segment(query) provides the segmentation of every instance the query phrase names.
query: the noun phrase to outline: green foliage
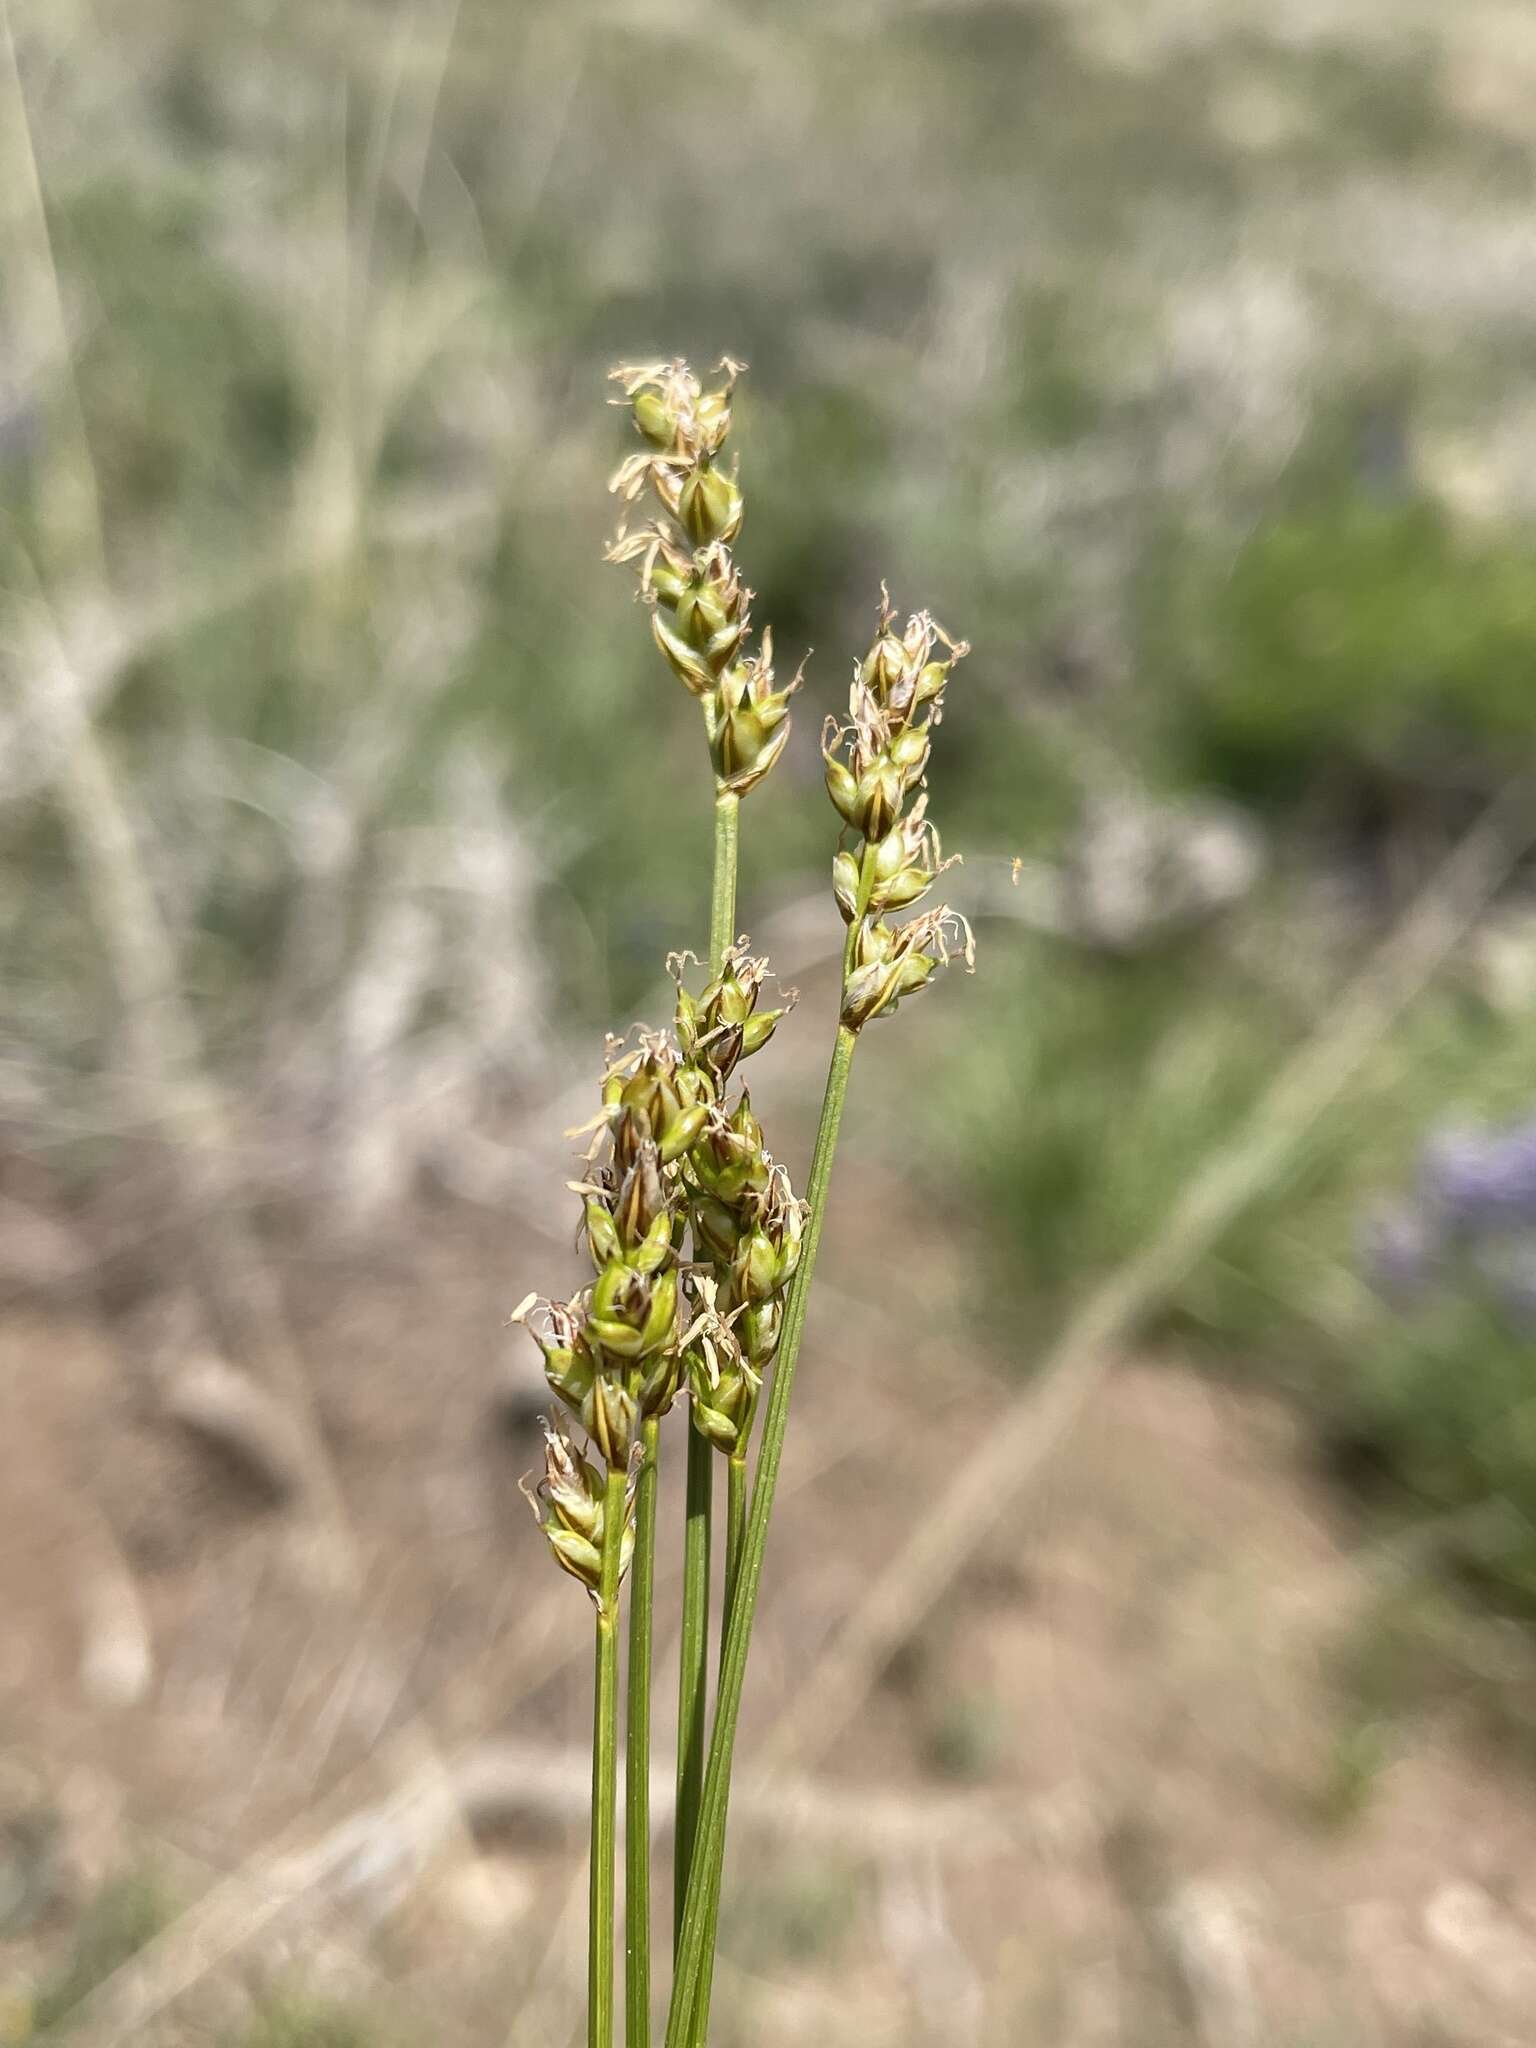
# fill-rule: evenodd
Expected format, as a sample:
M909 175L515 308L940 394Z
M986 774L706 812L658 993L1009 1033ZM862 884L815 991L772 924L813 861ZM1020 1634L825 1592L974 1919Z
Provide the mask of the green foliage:
M235 2048L384 2048L384 2037L353 2007L293 1992L263 2003L256 2017L240 2035ZM396 2037L391 2037L391 2048L395 2048Z
M1284 804L1314 793L1325 778L1423 781L1430 788L1499 772L1510 748L1536 742L1536 590L1530 576L1530 542L1524 534L1464 535L1434 505L1421 499L1379 500L1355 490L1336 493L1263 520L1236 555L1192 547L1171 585L1149 584L1145 624L1149 667L1159 686L1172 753L1191 775L1267 804Z
M994 1776L1007 1753L1009 1730L996 1697L972 1688L950 1693L931 1710L921 1734L925 1763L935 1775L959 1783L979 1784Z
M1382 1723L1372 1718L1355 1718L1339 1726L1328 1752L1324 1772L1316 1793L1315 1814L1321 1826L1341 1830L1359 1821L1374 1802L1380 1779L1392 1760L1392 1742Z
M1384 1312L1375 1320L1350 1408L1353 1426L1420 1511L1442 1516L1462 1511L1464 1519L1450 1527L1443 1553L1505 1605L1536 1616L1536 1372L1530 1333L1516 1332L1469 1286L1396 1315ZM1496 1503L1503 1512L1492 1522L1487 1511Z
M60 255L91 278L101 303L76 371L108 532L143 541L145 525L172 519L181 531L198 523L203 547L224 534L231 543L253 513L278 511L290 467L308 437L311 407L276 317L205 241L206 213L194 189L144 192L113 181L87 185L60 210Z
M1502 1754L1530 1766L1536 1763L1536 1655L1529 1634L1510 1621L1467 1608L1430 1559L1408 1572L1390 1572L1380 1594L1339 1645L1332 1672L1343 1700L1390 1744L1392 1728L1412 1718L1429 1716L1459 1724Z
M1528 320L1489 280L1405 341L1393 286L1330 244L1346 169L1389 184L1410 270L1421 208L1477 235L1503 227L1456 185L1518 160L1457 107L1435 39L1306 42L1247 25L1112 59L1067 9L989 5L897 12L874 51L826 10L797 8L792 36L698 38L666 9L569 50L522 7L466 3L427 119L415 44L395 106L365 9L230 8L220 15L150 0L84 64L39 11L25 65L79 396L123 615L164 606L172 623L103 687L99 711L212 1057L259 1101L263 1049L315 1044L314 1011L341 1005L374 908L398 897L402 842L461 824L438 773L466 751L488 768L498 821L535 849L550 1026L572 1039L651 1000L657 958L692 937L710 824L703 741L601 550L613 440L594 403L619 352L741 350L753 367L744 398L745 559L785 668L816 647L777 801L757 807L740 925L825 885L827 848L813 735L869 622L881 573L977 643L933 781L949 844L974 853L1050 852L1084 781L1069 748L1115 753L1133 781L1220 786L1296 827L1332 805L1390 845L1406 817L1489 786L1536 743L1536 586L1522 529L1460 530L1411 475L1414 427L1440 393L1495 418L1528 395ZM1317 1017L1210 939L1149 960L1111 961L989 927L979 995L923 1088L927 1170L958 1193L1002 1336L1026 1365L1072 1301L1149 1238ZM1530 1031L1454 994L1431 999L1166 1307L1214 1362L1294 1386L1320 1425L1363 1437L1409 1499L1434 1512L1494 1496L1536 1508L1521 1349L1466 1304L1415 1325L1382 1315L1359 1282L1355 1229L1374 1192L1399 1183L1426 1122L1517 1100L1531 1073ZM8 808L3 946L17 1038L70 1098L121 1060L106 964L55 816L42 798ZM3 451L5 551L42 551L63 381L27 341ZM1282 366L1301 446L1249 449L1221 406L1266 389L1265 330L1227 323L1249 274L1295 280L1306 344ZM359 857L332 905L303 872L296 819L269 804L268 757L318 792L353 775ZM354 456L357 528L339 565L302 550ZM296 544L297 560L236 604L203 609L204 586ZM117 1154L73 1115L46 1137L84 1176L117 1171ZM1055 641L1108 650L1081 692L1072 681L1038 719ZM1230 385L1178 351L1191 304L1234 357ZM1378 475L1361 450L1372 405L1401 449ZM1503 1598L1530 1595L1518 1547L1485 1563ZM1291 834L1304 868L1338 880L1336 845ZM372 421L374 350L409 365ZM310 983L293 971L317 922L337 936ZM1279 110L1271 152L1243 127L1252 103ZM1248 923L1306 915L1284 883ZM403 625L427 620L425 682ZM447 979L422 1004L436 1018L460 999Z
M749 1909L733 1913L728 1902L722 1917L721 1948L743 1963L756 1968L781 1968L787 1964L803 1964L828 1955L837 1949L852 1928L859 1894L853 1871L823 1858L813 1862L787 1866L754 1880Z
M946 1152L971 1161L996 1233L994 1251L1008 1279L1008 1311L1028 1314L1022 1357L1089 1283L1148 1240L1189 1178L1230 1133L1292 1036L1282 1012L1194 947L1183 959L1115 960L1041 940L996 943L987 962L990 1028L975 1029L965 1069L934 1070L935 1131Z
M32 2038L66 2034L70 2030L75 2012L92 1991L156 1937L173 1916L173 1903L162 1881L150 1871L129 1872L108 1881L85 1905L74 1934L70 1953L56 1974L46 1980L32 2003Z
M1091 373L1090 337L1079 330L1080 315L1071 297L1060 291L1031 291L1020 294L1010 326L1010 349L1004 373L1005 424L1029 442L1056 448L1067 447L1095 428L1103 413L1104 398Z
M1175 1333L1220 1371L1246 1373L1289 1388L1306 1404L1321 1443L1353 1443L1396 1515L1439 1517L1501 1504L1508 1514L1492 1538L1461 1535L1443 1554L1501 1604L1536 1613L1536 1380L1530 1339L1502 1322L1475 1287L1455 1282L1401 1314L1376 1297L1363 1270L1363 1228L1373 1206L1409 1185L1429 1127L1505 1117L1528 1104L1533 1030L1452 984L1419 1002L1360 1079L1305 1137L1288 1166L1174 1288L1146 1336ZM1196 1175L1242 1137L1246 1117L1311 1022L1212 939L1152 960L1106 960L1045 940L989 949L990 998L963 1071L936 1068L924 1135L946 1175L970 1174L992 1228L976 1254L995 1335L1027 1370L1076 1301L1120 1263L1154 1240Z

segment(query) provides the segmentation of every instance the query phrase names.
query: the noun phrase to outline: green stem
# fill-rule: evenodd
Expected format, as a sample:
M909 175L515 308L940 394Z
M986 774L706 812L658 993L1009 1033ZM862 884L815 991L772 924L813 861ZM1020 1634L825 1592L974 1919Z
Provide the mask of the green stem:
M691 1426L688 1433L682 1622L679 1667L679 1699L674 1873L674 1940L680 1932L684 1902L687 1895L705 1763L708 1722L707 1681L714 1451L707 1440ZM740 798L730 791L717 791L714 816L714 855L710 919L710 977L718 975L735 934Z
M730 1455L727 1465L728 1486L725 1573L724 1577L720 1648L722 1664L739 1575L741 1551L746 1527L748 1480L746 1455L744 1450L738 1455ZM720 1893L720 1873L717 1868L714 1878L710 1909L711 1916L703 1970L703 1989L695 2009L708 2013L713 1980Z
M846 1026L839 1026L828 1076L807 1191L810 1214L803 1254L786 1301L783 1330L764 1422L762 1442L721 1662L715 1720L699 1816L694 1861L676 1953L665 2048L700 2048L707 2035L710 1978L734 1745L770 1520L784 1443L790 1399L824 1216L833 1160L856 1038Z
M747 1505L747 1470L745 1449L729 1457L727 1467L728 1484L725 1570L721 1632L722 1653L739 1575L741 1548L745 1532Z
M603 1539L596 1625L589 1915L588 2048L612 2048L614 2033L614 1908L617 1754L617 1654L621 1549L626 1513L626 1473L622 1468L608 1472L604 1503Z
M642 1426L643 1461L637 1487L635 1543L631 1571L627 1714L626 1807L626 2048L650 2048L650 1784L652 1635L659 1417L647 1417Z
M733 793L722 791L717 793L715 805L714 861L710 921L710 970L712 979L720 973L726 951L735 939L735 926L740 797Z
M713 1464L716 1453L710 1443L689 1421L687 1452L682 1625L679 1658L679 1704L674 1869L674 1953L680 1934L691 1869L703 1781L707 1727L707 1681Z

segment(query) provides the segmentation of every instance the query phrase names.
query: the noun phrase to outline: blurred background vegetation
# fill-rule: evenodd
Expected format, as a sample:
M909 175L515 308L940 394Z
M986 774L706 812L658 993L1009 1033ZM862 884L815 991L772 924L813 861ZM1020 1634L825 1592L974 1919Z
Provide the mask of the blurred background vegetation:
M933 803L984 946L978 983L934 996L855 1106L855 1143L933 1205L978 1342L1024 1376L1075 1301L1145 1242L1469 826L1530 770L1536 734L1536 249L1530 215L1536 39L1523 5L1412 0L970 0L527 6L512 0L9 1L0 61L0 568L5 600L0 923L5 1287L18 1300L81 1282L115 1315L155 1291L201 1198L168 1160L194 1139L258 1234L304 1225L363 1246L421 1200L494 1202L520 1170L519 1119L584 1070L599 1033L656 1004L661 956L699 938L708 817L698 721L655 657L623 573L599 561L626 423L602 406L613 360L742 357L743 562L786 667L814 648L786 764L749 806L742 921L813 976L830 840L814 737L866 635L881 581L973 642L933 771ZM1383 1297L1364 1251L1370 1217L1411 1190L1436 1132L1516 1122L1536 1098L1536 901L1518 858L1492 909L1355 1084L1143 1329L1231 1379L1281 1388L1342 1483L1391 1526L1436 1528L1424 1596L1528 1617L1536 1590L1536 1407L1527 1337L1459 1268L1426 1306ZM1445 1670L1440 1605L1377 1702ZM249 2043L353 2040L272 2011Z

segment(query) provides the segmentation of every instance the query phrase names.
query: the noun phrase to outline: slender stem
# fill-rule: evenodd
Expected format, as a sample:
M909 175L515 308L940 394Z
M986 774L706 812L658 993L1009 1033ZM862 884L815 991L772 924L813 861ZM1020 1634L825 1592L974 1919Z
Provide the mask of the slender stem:
M589 1916L588 2048L612 2048L614 2033L614 1909L617 1755L617 1659L620 1563L626 1510L626 1475L622 1467L608 1472L604 1503L603 1541L596 1623Z
M727 1467L728 1482L725 1568L720 1633L720 1651L722 1664L739 1575L741 1551L745 1535L748 1500L748 1474L746 1453L729 1456ZM698 1995L695 2009L707 2017L714 1973L720 1892L720 1871L717 1867L712 1888L710 1923L703 1966L702 1992Z
M688 1433L682 1627L679 1664L679 1696L674 1881L674 1942L680 1932L691 1867L705 1762L708 1724L707 1684L714 1451L708 1441L691 1426ZM710 920L710 967L712 977L719 973L735 934L740 797L720 790L715 800L713 873Z
M710 969L712 978L720 972L726 951L736 938L735 928L740 798L734 792L717 792L715 808L714 860L710 928Z
M714 1449L689 1421L687 1453L682 1624L679 1657L679 1701L676 1815L674 1845L674 1954L679 1939L692 1862L703 1781L707 1732L707 1678Z
M745 1449L729 1457L727 1467L728 1484L727 1503L726 1551L721 1630L722 1655L738 1578L742 1543L745 1533L747 1506L747 1469Z
M647 1417L642 1426L643 1460L637 1486L635 1542L631 1571L627 1712L626 1805L626 2048L650 2048L650 1785L652 1625L658 1473L659 1417Z
M720 1669L715 1721L699 1816L694 1862L676 1954L665 2048L698 2048L707 2035L710 1975L734 1745L772 1507L784 1442L789 1406L856 1037L846 1026L839 1026L828 1076L807 1191L810 1212L804 1251L786 1301L784 1325L765 1416L762 1441Z

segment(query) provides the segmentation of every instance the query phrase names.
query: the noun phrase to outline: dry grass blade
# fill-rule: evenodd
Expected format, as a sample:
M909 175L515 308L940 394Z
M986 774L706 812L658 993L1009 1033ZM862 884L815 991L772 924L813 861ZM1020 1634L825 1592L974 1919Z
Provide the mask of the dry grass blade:
M227 1177L234 1153L220 1096L201 1068L196 1035L180 994L175 950L139 859L136 835L105 751L96 737L63 648L53 663L37 665L30 709L35 717L57 731L60 801L79 866L123 1002L138 1082L149 1108L174 1143L186 1217L197 1218L213 1249L219 1306L279 1391L293 1430L292 1455L328 1577L353 1600L361 1594L365 1572L318 1420L305 1366L289 1333L279 1290L241 1216ZM443 1766L429 1729L413 1718L400 1737L404 1767L452 1805Z
M58 370L59 386L49 458L41 477L42 532L62 567L88 566L99 577L104 557L98 482L71 362L71 336L57 269L8 5L0 0L0 46L4 47L0 87L0 171L7 195L7 213L0 225L5 256L7 306L23 361Z
M268 1391L222 1357L208 1354L193 1358L175 1372L164 1394L165 1411L190 1433L232 1458L255 1484L274 1502L290 1502L302 1495L305 1472L305 1450L286 1407Z
M109 1975L70 2019L99 2048L143 2040L143 2029L223 1961L298 1910L313 1912L317 1896L344 1897L365 1868L372 1874L381 1830L413 1848L424 1840L438 1841L459 1823L451 1768L437 1763L421 1768L419 1745L408 1740L382 1759L397 1770L399 1789L366 1814L344 1814L313 1841L304 1843L295 1829L292 1844L215 1884L202 1901L135 1957L135 1965Z
M840 1738L890 1658L959 1575L1081 1413L1088 1397L1147 1316L1288 1163L1315 1123L1338 1098L1411 1000L1422 990L1524 854L1536 843L1536 802L1522 781L1505 787L1442 865L1315 1032L1282 1070L1240 1131L1189 1184L1160 1234L1110 1276L1082 1305L989 1441L891 1557L843 1628L838 1631L763 1747L764 1765L824 1756Z
M344 1575L356 1577L340 1496L320 1438L306 1373L289 1340L274 1285L240 1220L228 1181L234 1149L218 1094L202 1070L195 1032L182 996L176 950L148 881L127 802L85 707L68 654L56 636L27 667L29 716L46 737L57 766L56 790L72 850L118 993L134 1078L147 1115L166 1133L181 1174L185 1219L209 1233L216 1246L220 1310L247 1339L283 1393L303 1438L306 1490Z

